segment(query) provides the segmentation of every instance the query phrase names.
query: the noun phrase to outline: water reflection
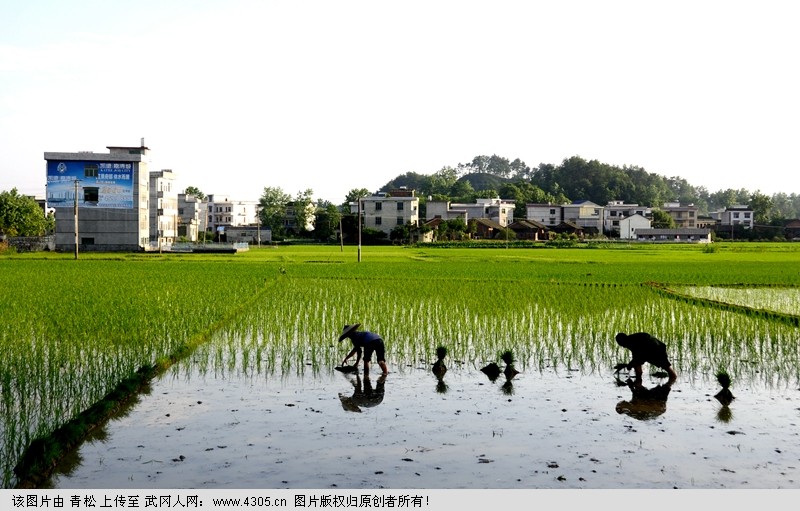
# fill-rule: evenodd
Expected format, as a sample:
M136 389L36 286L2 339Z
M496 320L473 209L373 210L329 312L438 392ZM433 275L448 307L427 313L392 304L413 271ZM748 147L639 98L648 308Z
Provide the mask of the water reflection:
M362 387L362 378L357 372L354 378L349 380L355 389L351 397L343 393L339 393L339 397L344 411L357 412L362 412L362 408L367 408L379 405L384 399L386 375L382 374L378 379L374 388L368 373L364 374Z
M624 383L617 378L617 384L628 386L632 393L631 399L620 401L616 406L617 413L621 414L625 414L635 419L644 421L653 419L661 415L666 412L668 396L675 379L671 378L664 384L658 385L649 389L643 385L641 378L632 379L628 378Z

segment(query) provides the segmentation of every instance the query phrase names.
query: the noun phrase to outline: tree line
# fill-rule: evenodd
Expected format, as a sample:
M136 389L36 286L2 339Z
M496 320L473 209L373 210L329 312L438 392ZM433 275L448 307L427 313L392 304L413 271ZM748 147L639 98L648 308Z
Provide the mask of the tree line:
M639 166L618 166L574 156L565 159L559 164L540 163L537 167L530 167L518 158L513 160L496 155L478 155L468 163L445 167L430 175L411 172L400 175L387 183L384 190L404 186L415 189L421 197L445 198L457 202L471 202L478 198L498 197L515 200L517 211L525 211L526 203L544 203L561 204L579 200L588 200L600 205L615 201L657 208L668 202L679 202L683 205L694 204L702 216L735 205L744 205L753 208L756 223L777 225L786 220L800 217L800 194L780 192L769 196L758 191L729 188L711 192L705 187L692 185L685 179L677 176L669 177L650 172Z

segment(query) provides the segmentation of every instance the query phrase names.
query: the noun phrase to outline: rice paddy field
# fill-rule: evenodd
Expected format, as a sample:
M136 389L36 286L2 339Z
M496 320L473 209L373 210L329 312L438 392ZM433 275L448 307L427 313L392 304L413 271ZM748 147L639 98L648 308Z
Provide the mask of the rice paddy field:
M364 247L360 263L354 247L322 246L265 248L234 255L146 254L24 255L0 255L0 468L3 489L25 484L43 487L306 487L530 488L717 487L800 488L800 443L793 432L800 418L800 244L718 244L713 251L694 245L622 245L561 249ZM665 341L679 380L666 387L667 398L644 402L612 369L630 355L613 341L616 332L646 331ZM356 322L382 335L387 343L388 377L335 372L350 347L335 341L344 324ZM479 370L504 351L513 351L516 376L490 380ZM20 472L21 461L37 449L58 455L35 474ZM724 405L715 400L717 371L729 373L736 400ZM431 372L437 347L447 348L447 374L438 380ZM72 427L90 434L85 442L56 442ZM645 387L665 389L666 380L646 367ZM103 402L109 420L77 420Z

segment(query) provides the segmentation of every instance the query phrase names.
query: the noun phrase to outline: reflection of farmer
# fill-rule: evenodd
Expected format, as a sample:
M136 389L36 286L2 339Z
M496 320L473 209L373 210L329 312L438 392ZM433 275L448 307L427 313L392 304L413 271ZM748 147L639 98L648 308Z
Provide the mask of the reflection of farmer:
M658 417L666 411L666 406L667 400L671 387L675 380L671 378L666 383L649 389L643 386L641 378L637 378L634 380L628 379L626 383L631 390L632 394L630 401L620 401L616 406L617 413L629 415L631 417L640 420L649 420Z
M341 341L346 338L350 339L353 345L353 349L349 353L342 362L342 366L346 365L347 360L354 355L357 355L356 361L354 365L357 365L362 355L362 348L364 352L364 374L366 375L369 371L369 363L372 357L373 352L375 352L377 361L385 376L388 372L385 360L385 348L383 340L379 335L372 332L364 331L357 331L360 324L345 325L338 340Z
M354 387L354 392L352 396L348 396L342 393L338 394L344 410L355 412L361 412L361 406L366 408L376 406L382 402L384 397L384 387L386 378L385 374L380 376L376 383L376 387L373 389L369 376L365 373L363 382L364 384L362 390L362 382L360 377L357 373L354 380L350 380Z
M674 380L677 376L675 372L672 368L666 352L666 346L663 342L647 333L642 332L632 334L618 333L616 336L616 342L621 346L631 351L632 355L631 361L627 364L623 363L618 364L614 367L618 371L622 369L635 369L636 379L641 379L643 363L647 362L668 372L670 380Z

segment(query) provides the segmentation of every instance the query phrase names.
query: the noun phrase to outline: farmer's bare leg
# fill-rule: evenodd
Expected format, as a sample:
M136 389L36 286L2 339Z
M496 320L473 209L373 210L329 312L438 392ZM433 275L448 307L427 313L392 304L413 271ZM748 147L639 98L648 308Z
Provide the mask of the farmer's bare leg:
M384 375L388 374L388 369L386 364L385 361L379 361L378 363L382 370L383 374Z

